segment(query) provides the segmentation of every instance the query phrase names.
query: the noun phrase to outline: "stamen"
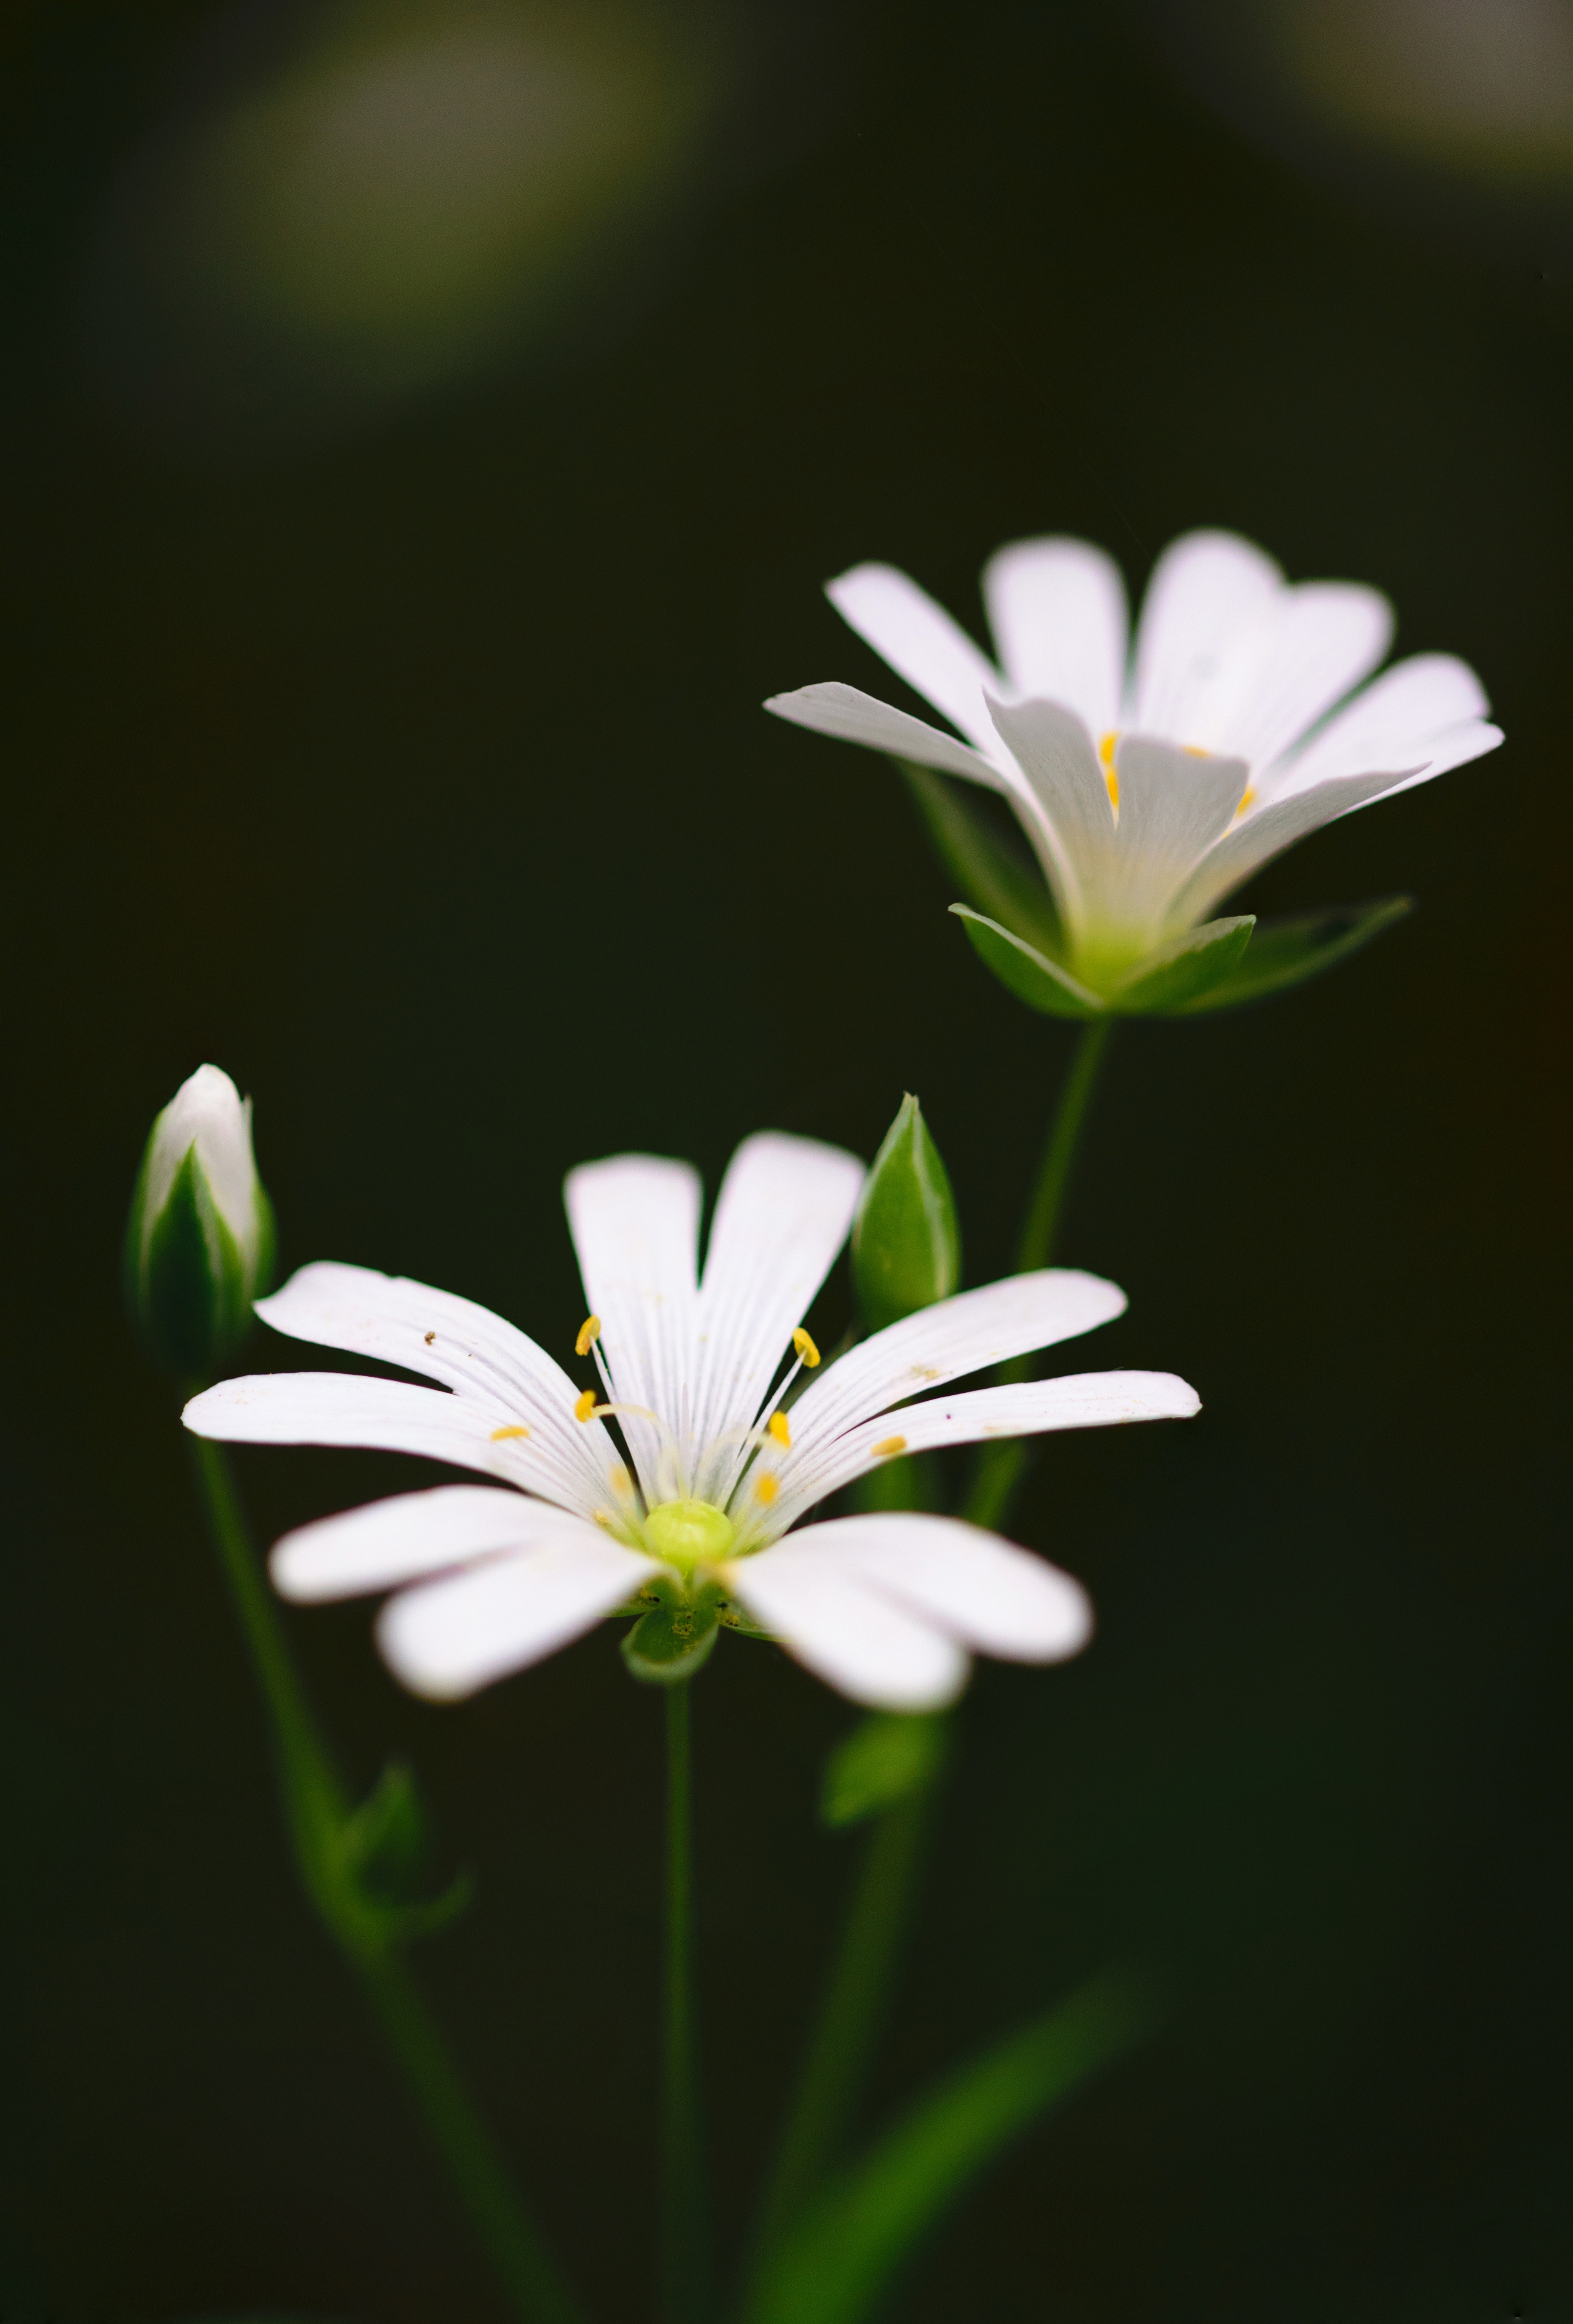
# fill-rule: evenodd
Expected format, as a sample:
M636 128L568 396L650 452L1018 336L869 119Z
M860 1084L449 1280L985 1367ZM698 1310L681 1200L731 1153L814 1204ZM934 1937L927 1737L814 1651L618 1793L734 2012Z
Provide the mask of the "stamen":
M790 1426L785 1414L778 1409L771 1415L767 1426L770 1436L784 1449L790 1449L791 1443Z
M795 1351L804 1365L810 1369L817 1368L821 1360L819 1351L808 1332L800 1326L792 1333L792 1341Z
M575 1345L576 1355L582 1358L588 1353L592 1346L599 1338L602 1328L600 1318L592 1313L578 1330Z
M1248 786L1241 797L1235 811L1236 816L1243 815L1255 801L1257 795L1255 786Z
M883 1458L894 1457L906 1450L907 1439L902 1435L897 1434L882 1441L872 1448L874 1456Z
M531 1432L527 1425L509 1425L492 1431L489 1441L494 1443L510 1439L524 1439L530 1437Z
M1098 745L1098 756L1105 771L1105 780L1111 804L1117 815L1119 805L1119 785L1115 764L1115 753L1118 739L1118 732L1111 731L1103 735Z
M597 1398L594 1388L587 1388L576 1400L573 1409L575 1418L583 1425L596 1415Z
M1195 758L1204 759L1212 755L1209 751L1200 746L1182 746L1184 754Z
M758 1478L754 1486L755 1497L761 1505L768 1507L774 1503L778 1497L780 1489L778 1480L774 1475L766 1472Z

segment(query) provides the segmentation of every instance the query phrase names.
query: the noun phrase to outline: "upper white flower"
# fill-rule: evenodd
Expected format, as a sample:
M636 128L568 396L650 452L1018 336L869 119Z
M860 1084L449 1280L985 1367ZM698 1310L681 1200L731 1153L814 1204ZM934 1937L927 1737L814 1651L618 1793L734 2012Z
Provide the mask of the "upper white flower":
M1003 549L984 569L983 592L1002 667L995 668L958 624L901 571L862 564L828 585L828 595L847 622L966 737L966 742L844 684L820 684L773 698L765 706L786 719L986 784L1010 800L1053 892L1075 973L1096 988L1200 920L1257 867L1323 823L1477 757L1503 740L1473 670L1451 655L1415 655L1352 694L1380 663L1392 639L1393 610L1378 591L1341 582L1289 585L1278 566L1251 542L1222 531L1197 531L1174 541L1155 567L1129 659L1125 597L1119 569L1100 549L1068 537L1027 540Z
M186 1425L221 1440L365 1446L412 1452L492 1475L514 1489L451 1484L385 1500L304 1527L276 1545L272 1572L286 1596L315 1600L405 1587L381 1616L378 1638L394 1673L421 1693L453 1699L540 1658L662 1581L669 1591L722 1592L728 1618L761 1624L828 1683L865 1703L914 1710L950 1701L966 1680L969 1648L1032 1662L1073 1654L1091 1632L1081 1587L1040 1558L960 1521L917 1514L874 1514L800 1527L813 1504L902 1451L1069 1427L1194 1414L1196 1393L1172 1375L1115 1371L936 1396L954 1379L1070 1337L1117 1315L1126 1302L1115 1286L1078 1271L1043 1270L952 1297L877 1333L826 1368L786 1409L785 1394L819 1358L800 1323L847 1234L865 1174L854 1157L813 1141L765 1133L745 1141L726 1173L699 1274L700 1181L682 1162L629 1155L577 1168L566 1183L569 1221L591 1314L578 1342L600 1363L604 1397L580 1388L533 1341L477 1305L416 1283L335 1263L308 1266L257 1310L279 1332L398 1364L442 1383L442 1391L384 1378L277 1373L220 1383L186 1406Z

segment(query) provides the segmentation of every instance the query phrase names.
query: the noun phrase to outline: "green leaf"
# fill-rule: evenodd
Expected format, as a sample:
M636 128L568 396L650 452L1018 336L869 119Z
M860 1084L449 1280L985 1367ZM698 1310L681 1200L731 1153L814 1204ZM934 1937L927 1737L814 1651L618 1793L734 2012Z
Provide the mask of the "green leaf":
M820 1802L820 1821L833 1828L846 1828L889 1808L934 1782L947 1751L948 1722L940 1714L872 1713L832 1751L827 1762Z
M866 2156L842 2173L767 2256L745 2313L746 2324L861 2324L884 2294L897 2268L972 2181L1038 2117L1155 2028L1159 2016L1151 1993L1133 1978L1107 1974L958 2071L911 2110Z
M908 1093L879 1149L865 1184L852 1231L851 1251L855 1286L865 1325L875 1332L951 1295L960 1277L960 1243L953 1194L944 1163L924 1120L917 1098Z
M1125 1015L1176 1013L1203 995L1237 968L1252 939L1254 919L1247 916L1219 919L1190 929L1139 961L1108 996L1109 1010Z
M622 1654L632 1674L644 1683L662 1684L681 1683L694 1676L714 1649L721 1610L717 1593L705 1592L696 1604L665 1598L640 1618L622 1641Z
M948 908L961 920L978 956L1006 988L1037 1011L1058 1017L1083 1019L1105 1013L1105 1002L1053 961L1004 926L957 902Z
M1399 896L1360 906L1332 908L1258 925L1246 954L1229 975L1204 993L1175 1009L1175 1015L1190 1015L1244 1004L1299 984L1354 954L1414 909L1412 898Z
M1052 954L1060 950L1062 936L1051 893L1041 872L1027 854L997 833L985 811L967 797L966 783L906 761L898 762L939 856L976 908L1023 931L1034 945Z

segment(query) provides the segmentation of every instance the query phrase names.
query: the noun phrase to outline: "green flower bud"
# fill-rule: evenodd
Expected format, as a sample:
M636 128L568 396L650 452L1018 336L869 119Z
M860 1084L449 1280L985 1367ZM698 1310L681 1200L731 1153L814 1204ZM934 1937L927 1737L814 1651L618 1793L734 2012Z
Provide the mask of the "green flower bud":
M128 1222L125 1257L125 1294L133 1323L154 1360L186 1379L208 1379L236 1349L252 1325L252 1301L266 1293L272 1279L274 1239L272 1207L257 1176L253 1152L250 1100L243 1102L228 1075L205 1064L183 1085L155 1120L145 1151Z
M945 1167L922 1117L917 1099L908 1093L876 1156L861 1200L851 1239L854 1277L862 1314L870 1330L878 1330L950 1295L957 1287L960 1271L960 1243L953 1195Z

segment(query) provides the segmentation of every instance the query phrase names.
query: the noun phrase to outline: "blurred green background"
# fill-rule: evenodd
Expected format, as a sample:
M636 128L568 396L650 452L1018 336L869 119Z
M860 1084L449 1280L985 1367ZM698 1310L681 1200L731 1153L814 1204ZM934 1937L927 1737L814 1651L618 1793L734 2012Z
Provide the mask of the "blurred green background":
M116 1301L117 1242L140 1146L153 1113L204 1058L254 1097L287 1265L326 1255L407 1272L492 1304L560 1351L581 1311L559 1183L577 1159L631 1146L692 1156L713 1185L736 1139L763 1124L873 1152L905 1088L919 1093L957 1184L971 1279L1005 1264L1071 1030L1028 1017L976 964L896 779L878 760L776 724L766 693L832 676L887 690L818 593L844 565L884 557L977 626L975 574L1000 541L1066 530L1106 543L1137 586L1160 548L1198 522L1263 540L1296 576L1347 576L1393 594L1402 650L1448 649L1480 669L1509 744L1502 752L1318 837L1248 891L1270 910L1418 894L1420 914L1302 993L1196 1024L1120 1035L1074 1197L1064 1256L1115 1277L1127 1315L1064 1367L1154 1364L1199 1386L1204 1416L1189 1427L1066 1438L1049 1447L1021 1531L1088 1582L1102 1632L1055 1674L982 1667L875 2113L1113 1956L1161 1964L1184 2004L1172 2032L1028 2140L938 2245L896 2304L923 2324L1451 2324L1573 2316L1566 1425L1573 23L1560 1L371 5L32 0L2 42L7 1492L0 2310L8 2319L164 2319L287 2310L348 2324L491 2323L502 2311L335 1960L296 1898L245 1670L162 1385L140 1367ZM458 1711L418 1705L384 1675L356 1606L290 1617L319 1700L368 1780L391 1749L414 1760L481 1900L421 1971L537 2199L612 2324L644 2314L652 2214L660 1703L630 1684L607 1631ZM850 1710L770 1650L724 1640L697 1697L708 2085L725 2216L753 2185L858 1842L815 1827L819 1764ZM243 1482L273 1533L368 1495L423 1481L413 1463L338 1452L243 1455Z

